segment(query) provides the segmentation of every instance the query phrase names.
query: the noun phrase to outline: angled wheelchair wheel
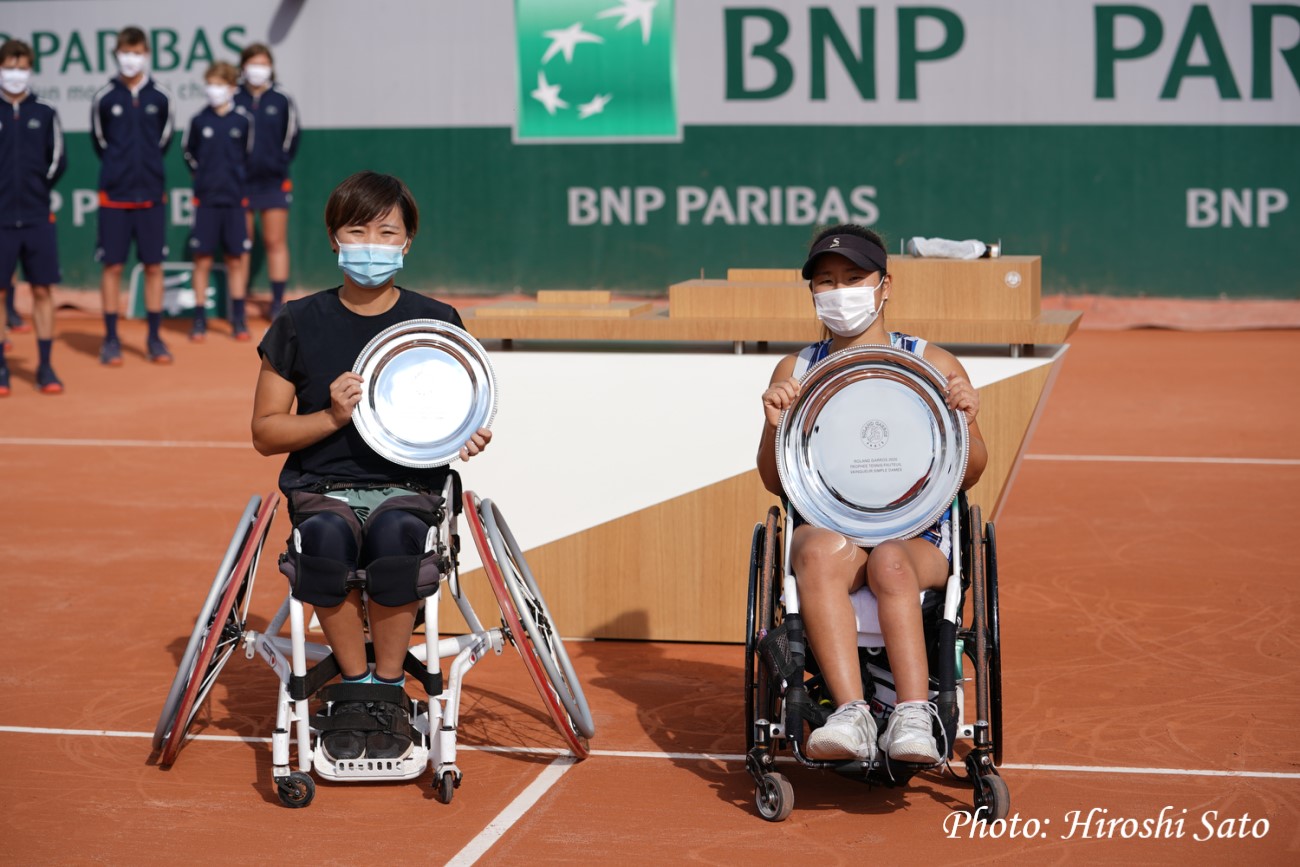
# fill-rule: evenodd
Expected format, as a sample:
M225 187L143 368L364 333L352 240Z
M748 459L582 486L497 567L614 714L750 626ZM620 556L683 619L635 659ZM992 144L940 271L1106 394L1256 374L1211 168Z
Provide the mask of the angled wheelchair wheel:
M975 675L976 719L989 721L989 639L987 599L987 563L984 530L980 508L972 505L969 514L970 566L971 595L973 612L971 625L975 646L973 656L976 670Z
M748 576L745 640L745 684L744 688L747 752L753 748L755 743L754 728L757 718L756 707L757 673L760 669L757 653L759 634L757 604L759 593L758 587L762 564L761 560L764 547L765 533L765 524L760 522L755 525L751 541L751 553Z
M256 571L263 546L279 501L278 493L273 492L265 498L252 498L228 547L227 558L233 548L237 552L233 559L224 559L195 626L154 734L155 749L160 750L159 764L167 768L174 762L190 725L221 671L242 639Z
M595 727L580 683L554 624L554 620L518 544L499 510L491 500L481 500L470 490L464 493L464 514L483 561L484 570L502 613L505 625L550 715L576 757L583 760L589 753L588 739L594 735Z
M764 522L755 528L751 565L749 626L747 630L747 750L754 748L755 725L760 718L770 718L775 710L774 697L771 693L771 675L761 657L759 642L776 624L776 600L779 593L779 579L782 567L781 516L780 509L774 506L769 509Z
M163 710L153 734L152 744L153 750L161 750L165 736L172 727L196 657L215 608L224 593L234 566L261 503L261 497L254 495L250 499L236 526L198 616L196 624L181 658L180 664L164 703Z
M989 694L989 716L995 764L1000 766L1003 761L1003 728L1002 683L997 557L996 552L996 538L994 525L991 521L986 526L985 558L986 562L986 604L988 624L989 661L988 668Z

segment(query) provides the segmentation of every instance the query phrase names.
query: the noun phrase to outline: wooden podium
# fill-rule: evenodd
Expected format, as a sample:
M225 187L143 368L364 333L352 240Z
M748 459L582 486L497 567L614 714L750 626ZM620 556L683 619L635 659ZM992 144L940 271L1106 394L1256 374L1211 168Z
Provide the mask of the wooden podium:
M725 280L689 280L670 287L667 302L649 302L649 309L618 308L608 295L568 294L465 311L465 326L481 341L592 341L578 351L527 353L522 345L497 357L502 394L501 427L481 466L467 465L468 485L506 505L516 536L528 536L530 506L554 519L566 506L529 502L535 490L548 482L538 474L551 453L529 454L539 415L560 425L595 401L600 406L600 437L622 448L608 453L583 449L565 457L590 469L578 492L587 504L609 498L614 489L654 488L664 464L683 452L669 445L677 428L684 443L699 428L729 431L702 460L733 468L654 501L610 508L607 518L592 518L520 540L564 636L729 642L742 641L750 536L774 498L764 490L752 463L761 421L759 396L779 355L701 354L699 346L681 346L681 353L640 353L623 343L809 343L822 337L806 284L794 270L732 269ZM981 397L980 423L991 455L984 475L969 495L995 521L1081 313L1040 311L1040 258L1011 256L973 261L936 260L892 256L893 291L885 312L887 326L949 345L971 373ZM743 402L705 401L684 406L665 398L661 432L635 414L665 364L686 354L699 369L690 390L743 395ZM493 605L483 581L468 571L463 585L480 611ZM545 394L548 402L527 406L528 424L505 430L508 408ZM496 462L495 478L482 479L489 462ZM441 627L452 632L458 627L454 614ZM567 392L555 394L556 381L565 381Z
M652 342L729 342L740 352L745 343L797 343L818 340L822 332L814 314L809 290L796 269L730 269L726 280L688 280L668 287L668 302L615 302L608 292L539 293L537 302L500 302L465 311L466 327L480 340L645 341ZM934 342L1007 345L1015 355L1036 344L1063 344L1079 323L1080 311L1041 311L1040 256L1011 256L967 261L891 256L892 294L884 313L890 328L920 335Z

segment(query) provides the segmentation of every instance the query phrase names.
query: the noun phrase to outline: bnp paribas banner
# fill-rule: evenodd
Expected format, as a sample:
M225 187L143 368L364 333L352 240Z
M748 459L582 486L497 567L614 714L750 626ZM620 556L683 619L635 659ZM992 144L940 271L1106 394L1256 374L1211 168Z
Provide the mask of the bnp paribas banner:
M340 0L228 0L219 4L122 0L0 1L0 35L26 40L36 51L35 91L61 112L71 166L54 193L66 284L93 288L98 162L87 138L92 95L115 74L114 34L131 23L150 35L150 74L171 91L178 132L203 105L203 73L254 41L272 46L279 85L296 99L304 132L294 176L290 232L295 286L318 289L338 281L320 219L324 201L337 181L362 167L395 173L410 183L422 206L422 232L407 263L406 285L434 291L498 292L591 287L658 293L679 279L723 275L727 267L789 267L818 225L847 220L868 223L897 245L911 235L1000 240L1007 252L1041 254L1046 291L1291 298L1300 296L1293 261L1300 231L1300 3L1238 0L857 2L781 0L393 0L364 7ZM189 174L175 144L167 156L172 250L183 251L192 213Z

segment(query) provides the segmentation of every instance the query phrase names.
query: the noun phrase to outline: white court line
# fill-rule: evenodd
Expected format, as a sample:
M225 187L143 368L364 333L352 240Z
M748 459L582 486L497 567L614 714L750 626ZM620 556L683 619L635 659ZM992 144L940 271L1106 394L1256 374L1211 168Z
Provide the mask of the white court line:
M1290 466L1300 466L1300 459L1270 458L1197 457L1157 456L1089 455L1033 454L1026 454L1024 460L1068 462L1111 462L1144 463L1199 464Z
M998 767L1006 770L1047 771L1081 773L1255 778L1300 780L1300 772L1239 771L1229 770L1109 766L1084 766L1049 764L1003 764ZM591 756L664 760L743 762L746 757L742 754L669 752L625 750L590 750ZM153 738L150 732L49 728L0 725L0 733L41 734L135 738ZM547 756L572 759L572 754L564 748L520 747L457 744L458 751ZM195 741L235 742L270 744L271 738L199 734L188 738Z
M459 852L447 862L447 867L466 867L473 864L495 844L558 780L577 761L572 757L557 757L543 771L472 840Z

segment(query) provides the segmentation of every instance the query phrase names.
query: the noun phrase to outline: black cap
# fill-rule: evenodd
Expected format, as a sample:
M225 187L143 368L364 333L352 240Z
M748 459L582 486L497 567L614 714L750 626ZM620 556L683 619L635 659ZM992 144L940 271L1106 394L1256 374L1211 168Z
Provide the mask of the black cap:
M887 272L887 254L882 247L871 241L855 234L838 234L827 236L816 243L811 250L802 270L803 279L812 279L814 260L823 253L834 253L845 257L855 264L872 272L878 271Z

